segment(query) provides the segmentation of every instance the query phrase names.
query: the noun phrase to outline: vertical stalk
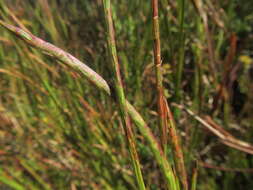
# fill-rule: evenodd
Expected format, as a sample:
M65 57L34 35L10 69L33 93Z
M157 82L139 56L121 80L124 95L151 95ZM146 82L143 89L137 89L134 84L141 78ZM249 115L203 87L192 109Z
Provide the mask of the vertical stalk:
M179 0L179 21L180 25L179 42L179 58L177 66L175 86L175 102L179 102L181 99L181 85L183 69L185 57L185 34L184 27L185 7L185 0ZM168 107L170 130L172 140L174 151L176 167L178 172L180 176L180 180L185 190L188 190L187 174L185 169L183 153L180 144L179 140L179 136L177 134L174 119ZM179 117L180 110L176 108L174 112L174 115L176 119Z
M205 36L207 44L208 55L210 63L210 70L214 78L214 82L217 83L217 77L215 65L215 54L213 48L213 42L210 36L212 36L211 35L208 24L208 17L205 10L204 11L204 6L202 0L191 0L194 6L201 18L203 23L203 28L205 32Z
M134 168L134 172L137 179L137 182L140 190L145 190L145 186L142 175L138 156L136 148L135 138L130 124L130 119L127 112L126 101L121 77L119 64L117 54L114 29L112 15L111 7L111 3L110 0L103 0L104 9L106 24L107 24L108 40L108 47L110 51L111 60L113 65L114 75L114 84L117 100L120 110L124 128L126 135L127 143L128 141L129 150L131 157L132 164Z
M152 0L153 22L153 33L154 45L153 49L154 55L154 60L156 75L156 88L158 96L158 100L157 104L158 106L159 128L161 132L161 144L166 156L167 136L166 117L164 97L163 88L163 80L162 69L161 64L162 66L161 59L161 52L160 39L159 24L158 5L158 0Z
M196 111L196 113L200 114L201 113L203 98L203 81L201 80L203 77L203 61L204 63L203 54L204 56L203 48L205 41L205 34L203 26L203 24L199 15L196 15L196 20L195 18L196 26L196 33L200 40L194 44L193 48L194 56L194 72L193 93L193 100L192 109ZM189 139L187 143L187 149L190 153L195 148L200 139L199 140L200 137L198 131L198 127L199 123L195 120L192 120L191 123L192 123L192 127L190 128L189 135ZM187 163L191 160L191 155L187 154L185 159Z
M198 168L197 163L196 161L196 165L192 172L192 178L191 182L192 182L191 186L191 190L196 190L197 186L197 182L198 172Z
M184 189L184 190L188 190L187 174L185 169L184 158L183 152L180 143L180 139L177 133L176 128L175 122L173 116L167 103L166 101L166 107L167 105L166 111L167 109L167 114L169 126L169 131L171 142L173 146L174 161L175 161L177 171L182 185Z
M173 145L173 153L175 156L175 161L177 170L181 181L185 190L189 189L188 188L187 179L184 163L183 155L181 147L179 142L179 138L176 131L176 127L174 123L172 114L171 113L165 97L164 98L163 85L163 78L161 64L161 49L160 40L159 25L158 4L158 0L152 0L153 20L153 27L154 49L154 59L156 71L156 81L158 97L158 104L159 122L159 126L162 133L161 140L162 147L164 151L164 152L166 156L167 137L168 123L169 125L169 132L171 137L171 141Z
M165 179L167 184L167 188L170 190L180 190L179 184L178 183L178 179L176 175L166 157L160 146L160 145L152 133L150 129L145 122L131 105L127 102L128 113L130 114L133 120L139 128L140 131L147 140L152 151L154 155L158 165L160 168Z
M175 84L175 102L179 103L179 102L181 98L181 85L183 68L184 64L185 54L185 39L184 24L185 0L179 0L179 21L180 25L179 38L179 59L177 65L176 77ZM176 108L175 111L175 117L177 118L179 114L180 111Z
M196 43L193 47L194 57L194 75L193 94L193 108L199 113L201 109L202 99L202 94L201 96L202 90L202 79L201 81L202 76L202 72L203 54L203 50L202 46L204 46L205 36L204 37L205 34L203 26L203 22L202 24L201 19L197 14L196 21L196 33L199 37L200 41Z

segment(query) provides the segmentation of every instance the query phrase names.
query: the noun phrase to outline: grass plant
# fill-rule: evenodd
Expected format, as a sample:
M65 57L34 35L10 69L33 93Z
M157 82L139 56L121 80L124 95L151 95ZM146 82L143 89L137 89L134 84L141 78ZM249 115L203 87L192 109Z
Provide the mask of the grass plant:
M43 0L0 0L0 189L31 190L72 189L114 189L118 190L137 189L157 190L162 189L178 190L219 189L231 190L236 189L252 189L253 185L251 178L253 146L251 145L252 133L252 48L253 5L251 1L204 1L200 0L184 1L153 0L149 2L129 0L97 0L93 1Z

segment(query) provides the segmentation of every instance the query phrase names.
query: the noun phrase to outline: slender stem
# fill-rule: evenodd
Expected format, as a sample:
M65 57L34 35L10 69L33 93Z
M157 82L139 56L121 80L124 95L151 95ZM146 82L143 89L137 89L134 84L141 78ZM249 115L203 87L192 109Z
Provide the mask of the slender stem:
M180 25L179 38L179 58L177 66L176 76L175 87L175 102L179 102L181 99L181 85L183 69L185 56L185 41L184 22L184 18L185 4L185 0L179 0L179 21ZM175 112L175 118L177 119L179 115L180 109L179 111L176 107Z
M164 98L163 85L162 80L163 80L161 64L161 58L160 54L161 50L160 45L159 23L158 6L158 0L152 0L153 16L153 24L154 46L154 51L156 71L156 81L158 97L158 105L159 121L160 129L162 133L161 141L164 152L166 153L167 138L168 126L169 124L169 131L171 138L171 142L173 146L173 153L175 156L175 161L177 170L184 188L186 190L188 189L187 177L184 164L183 152L182 151L179 140L179 136L177 135L176 128L173 117L171 113L165 97ZM184 49L180 50L183 51ZM180 16L183 17L183 15ZM183 61L182 59L181 62ZM168 122L167 120L168 117Z
M168 102L166 102L168 118L169 127L169 131L170 137L173 147L174 160L176 165L176 167L181 183L183 186L184 190L188 190L187 174L186 171L184 161L184 157L180 142L180 138L178 134L177 133L175 122L173 116L167 103Z
M68 65L77 69L84 74L87 80L91 81L97 87L108 95L111 95L110 89L106 81L94 71L86 65L68 53L53 45L31 34L26 32L19 28L6 23L0 20L0 25L7 29L19 37L23 40L29 45L34 47L40 50L44 53L51 56L60 61ZM173 190L177 190L177 179L173 172L173 171L160 146L150 129L145 122L141 116L131 104L126 100L127 111L129 115L136 125L141 133L147 141L149 145L157 163L166 179L166 180L169 185L169 189Z
M128 141L129 150L131 157L132 164L134 168L135 176L136 176L139 189L144 190L146 189L145 186L141 171L141 168L136 147L136 143L134 135L132 129L127 111L125 95L121 77L120 70L116 48L115 35L113 23L111 7L111 3L110 0L103 0L105 17L106 22L107 26L108 38L108 47L110 51L110 55L112 64L113 64L114 78L114 85L116 93L117 100L119 105L124 128L126 135L127 143Z
M198 171L198 166L196 161L196 166L194 168L192 172L192 177L191 184L192 182L191 186L191 190L196 190L197 183Z
M208 17L204 8L204 6L202 0L191 0L194 6L201 18L203 23L203 28L205 32L206 39L207 45L208 55L210 63L210 70L214 78L214 82L217 83L217 77L215 63L215 55L213 46L213 42L211 38L211 33L209 29L208 22Z
M158 0L152 0L153 21L153 33L154 45L153 49L154 55L154 60L156 75L156 85L158 97L158 103L157 101L158 108L159 126L161 133L161 144L164 152L166 153L167 141L167 135L166 116L165 107L164 103L163 80L161 57L161 51L160 38L159 25L158 4Z

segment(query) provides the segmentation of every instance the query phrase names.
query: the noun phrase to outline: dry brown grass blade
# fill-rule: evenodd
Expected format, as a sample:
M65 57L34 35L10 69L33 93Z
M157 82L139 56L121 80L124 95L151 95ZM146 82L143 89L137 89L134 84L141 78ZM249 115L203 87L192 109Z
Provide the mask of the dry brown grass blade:
M213 165L203 162L199 161L198 164L203 167L207 168L212 169L223 171L230 172L242 172L253 173L253 168L230 168L217 166Z
M168 141L168 122L166 121L167 119L167 107L166 98L164 96L163 89L161 88L159 88L158 97L158 103L159 107L158 112L159 110L159 116L161 120L161 122L160 120L162 126L160 126L161 128L161 133L162 131L161 138L161 145L164 151L167 152L165 151Z
M206 116L206 119L204 119L197 115L195 113L184 106L183 105L173 104L173 106L175 106L182 110L183 110L194 118L199 122L207 129L213 134L218 137L221 142L226 145L235 149L245 152L249 154L253 154L253 145L250 144L246 142L239 140L232 135L223 128L217 124L208 116Z
M231 76L232 78L231 73L233 69L234 68L232 64L236 54L237 46L237 37L233 32L230 37L230 46L224 62L223 71L223 79L217 91L217 93L215 97L214 96L213 107L213 112L219 107L219 103L222 101L226 101L229 99L228 95L231 90L230 91L229 87L232 81L230 80Z
M157 102L158 122L161 135L160 142L161 140L161 145L164 151L165 152L166 152L167 140L168 142L167 134L166 117L166 113L164 101L163 80L162 68L161 55L161 45L160 38L159 17L159 13L158 0L152 0L153 28L153 38L154 42L153 45L154 61L156 76L156 87L158 100Z
M227 145L233 148L240 150L244 152L246 152L250 154L253 154L253 145L250 145L249 143L239 140L234 137L220 126L214 122L211 118L212 117L207 116L205 117L207 122L207 123L214 127L223 134L224 134L225 138L226 139L221 139L222 142Z
M187 175L185 167L183 151L182 150L180 142L180 138L178 134L177 133L174 118L168 104L166 99L164 97L165 112L167 116L167 123L169 124L168 128L171 139L171 142L173 146L173 151L175 158L175 160L177 171L180 177L181 182L183 185L184 189L188 189Z

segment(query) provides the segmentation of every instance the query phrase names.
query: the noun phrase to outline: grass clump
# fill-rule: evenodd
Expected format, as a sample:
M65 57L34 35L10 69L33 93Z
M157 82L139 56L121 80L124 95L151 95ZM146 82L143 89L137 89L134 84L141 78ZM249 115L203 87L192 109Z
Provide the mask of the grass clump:
M251 96L252 70L252 3L240 1L206 2L199 0L186 1L180 0L173 2L152 0L151 2L98 0L90 2L81 0L69 1L44 1L17 0L7 1L1 0L0 5L0 120L0 189L120 189L239 189L251 189L253 185L251 179L253 149L251 145L252 133L252 100Z

